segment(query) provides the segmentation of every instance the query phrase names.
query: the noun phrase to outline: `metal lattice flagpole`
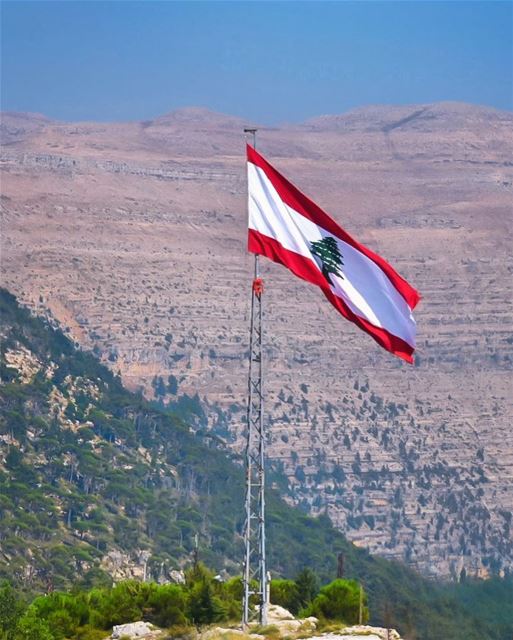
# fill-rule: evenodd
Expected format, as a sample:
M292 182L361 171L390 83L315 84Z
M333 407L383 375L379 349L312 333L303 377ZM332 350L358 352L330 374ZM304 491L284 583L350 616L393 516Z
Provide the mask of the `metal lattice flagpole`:
M263 283L259 271L259 256L255 254L254 275L252 286L250 330L250 341L247 418L247 440L245 456L246 468L246 489L245 512L246 516L244 535L245 547L243 581L243 626L247 626L249 622L255 619L262 625L267 625L268 592L267 583L265 524L265 446L263 378L262 346L263 292ZM255 147L256 129L245 129L245 133L252 133ZM257 610L251 606L252 602L259 605Z

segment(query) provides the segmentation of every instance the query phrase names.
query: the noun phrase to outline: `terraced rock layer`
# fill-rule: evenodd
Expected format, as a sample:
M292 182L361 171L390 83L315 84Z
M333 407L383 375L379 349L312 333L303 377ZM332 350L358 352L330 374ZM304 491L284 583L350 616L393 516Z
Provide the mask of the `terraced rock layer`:
M270 458L285 474L288 499L314 513L326 512L351 540L387 557L403 558L426 573L458 578L462 571L483 576L513 568L512 301L513 114L486 108L444 103L398 107L369 107L338 116L325 116L300 125L258 131L258 149L350 232L384 256L423 293L418 309L419 345L415 368L394 359L334 312L315 288L296 280L276 264L264 264L266 319L266 380ZM209 423L235 450L243 447L251 257L245 253L245 192L243 120L190 108L147 122L114 124L54 122L25 114L4 114L2 128L3 282L37 311L49 310L81 345L95 350L132 387L162 399L196 393L209 409Z

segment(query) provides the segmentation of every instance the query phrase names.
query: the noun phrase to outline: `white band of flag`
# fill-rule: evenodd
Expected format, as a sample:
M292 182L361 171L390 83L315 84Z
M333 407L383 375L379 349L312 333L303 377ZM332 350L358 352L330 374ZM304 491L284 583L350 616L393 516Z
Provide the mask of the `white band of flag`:
M382 258L354 240L332 219L273 168L264 158L248 145L249 251L263 255L286 266L297 276L319 286L329 300L341 314L367 332L384 348L411 363L415 344L416 327L412 312L420 298L419 294Z

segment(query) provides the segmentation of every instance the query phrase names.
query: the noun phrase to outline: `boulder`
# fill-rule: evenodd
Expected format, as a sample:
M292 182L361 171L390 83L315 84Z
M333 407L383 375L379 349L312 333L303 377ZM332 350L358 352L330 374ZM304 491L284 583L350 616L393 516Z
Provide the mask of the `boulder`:
M269 625L274 624L277 622L293 620L295 619L292 613L291 613L283 607L273 604L269 604L268 607L268 617L267 615Z
M301 619L301 632L312 632L316 630L318 625L319 621L316 617L312 616L309 617Z
M153 634L160 633L160 631L153 630L152 625L146 622L140 621L119 625L115 625L111 636L112 640L118 640L123 637L134 638L141 638Z
M185 579L185 575L184 571L180 570L171 570L169 574L171 581L177 584L183 585L186 581Z
M314 631L317 627L318 621L316 617L311 617L304 619L296 619L293 614L281 606L273 604L269 604L268 609L267 624L276 628L281 638L301 633L309 633Z

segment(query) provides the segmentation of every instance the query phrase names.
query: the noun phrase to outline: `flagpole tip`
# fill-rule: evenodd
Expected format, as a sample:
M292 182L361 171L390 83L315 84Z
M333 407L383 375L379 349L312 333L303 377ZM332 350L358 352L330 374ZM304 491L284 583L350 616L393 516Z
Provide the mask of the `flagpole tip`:
M244 133L251 134L253 137L253 148L256 149L256 133L258 130L258 128L252 127L246 127L243 129Z

